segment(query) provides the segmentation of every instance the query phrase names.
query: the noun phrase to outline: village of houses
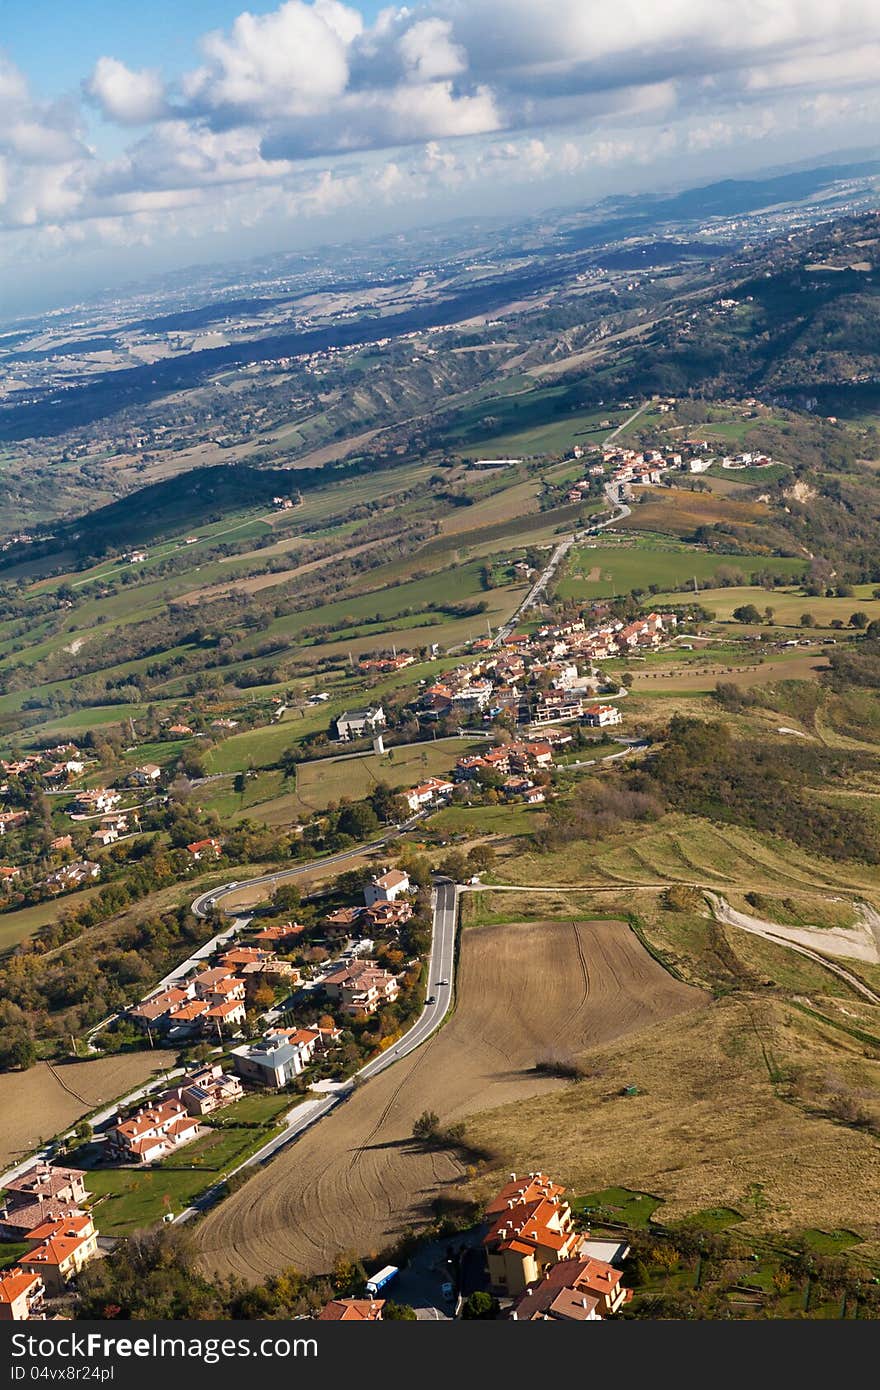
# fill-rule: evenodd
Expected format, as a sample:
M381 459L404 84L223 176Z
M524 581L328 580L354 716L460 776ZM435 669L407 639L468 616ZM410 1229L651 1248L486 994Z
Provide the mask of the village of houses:
M211 1056L182 1071L158 1093L141 1096L110 1118L89 1146L100 1150L91 1166L143 1168L164 1161L205 1133L204 1122L254 1090L283 1091L305 1075L317 1060L332 1059L347 1024L366 1019L399 997L401 979L370 956L374 940L351 932L394 933L413 916L413 887L405 871L391 868L364 883L363 903L332 910L325 919L329 933L344 935L346 947L307 979L278 953L294 945L305 929L294 921L248 932L247 941L219 948L215 955L127 1010L128 1021L151 1036L177 1042L200 1037L216 1044ZM619 1267L628 1249L614 1241L594 1241L575 1229L563 1188L538 1172L511 1181L487 1208L483 1244L486 1286L512 1320L598 1321L619 1311L628 1297ZM0 1214L0 1242L11 1241L24 1252L0 1276L0 1321L68 1317L70 1291L84 1265L106 1253L99 1242L100 1204L90 1203L89 1170L39 1160L23 1165L6 1179ZM253 985L269 978L314 1001L315 1022L292 1027L269 1021L284 1010L268 1009L248 1039L241 1041ZM368 1290L368 1297L333 1298L318 1315L321 1320L381 1321L385 1300Z
M746 451L731 455L717 455L708 439L682 439L677 447L647 448L641 450L617 445L606 445L601 448L601 462L585 464L585 478L572 485L567 495L568 502L580 502L587 496L594 481L600 479L605 483L617 487L659 485L673 473L704 474L714 467L730 471L770 468L775 460L759 451ZM578 460L589 456L581 446L576 445L572 456ZM660 411L670 408L661 403Z
M160 1163L205 1133L205 1120L255 1090L304 1093L310 1086L333 1087L347 1074L339 1046L345 1030L396 1003L420 962L402 960L399 969L387 968L387 949L413 914L414 888L404 871L392 867L365 882L362 903L335 907L320 924L332 951L324 963L304 967L290 959L307 929L293 920L224 936L217 949L160 983L124 1012L124 1022L153 1046L186 1046L201 1041L210 1054L175 1078L174 1084L120 1109L97 1137L100 1165L141 1168ZM459 786L491 785L505 798L537 806L548 796L555 759L573 740L572 728L609 729L623 723L618 701L627 692L601 674L601 661L661 647L675 636L676 616L653 612L628 623L604 614L595 604L592 617L469 643L467 657L432 683L422 681L410 707L427 735L441 719L467 729L486 728L505 715L513 733L457 760L447 776L432 776L400 793L413 817L448 804ZM484 1245L488 1286L510 1319L594 1321L617 1313L628 1297L619 1268L627 1250L576 1232L563 1189L538 1172L510 1182L487 1209ZM0 1238L30 1247L0 1278L0 1320L64 1316L65 1293L85 1263L101 1255L95 1219L101 1213L89 1204L88 1172L37 1161L6 1183ZM86 754L69 742L0 765L6 779L35 775L48 791L71 790L67 814L87 824L96 853L137 832L140 818L131 794L154 799L162 793L163 770L150 762L129 771L120 785L75 789L87 765ZM702 472L704 442L690 441L696 457L613 449L571 495L579 499L597 468L617 484L655 482L665 468L686 466ZM345 711L331 723L339 747L368 740L379 753L393 732L380 702ZM101 877L101 858L72 858L72 838L57 836L50 848L68 859L43 880L51 894L68 891ZM383 1298L333 1299L319 1316L327 1320L382 1320ZM395 652L359 662L366 678L404 671L416 658ZM185 846L194 867L222 856L222 840L210 836ZM18 805L0 806L0 838L20 828L29 814ZM8 891L19 871L15 864L0 865L0 886ZM167 732L185 738L193 729L180 718ZM760 466L770 460L742 457L727 466Z
M566 724L602 729L622 724L622 712L613 700L627 693L602 675L597 662L658 649L676 635L676 615L653 612L627 623L612 617L592 623L582 619L539 627L534 633L513 633L499 644L487 637L470 643L467 659L431 684L423 683L411 706L426 738L441 719L470 730L487 729L502 715L526 736L473 758L462 760L450 772L455 781L474 778L480 770L501 772L506 796L535 805L546 799L531 774L551 767L553 750L573 741ZM77 856L70 831L53 836L45 851L55 864L40 878L29 874L28 889L47 897L68 893L101 879L101 852L139 833L141 808L163 802L167 777L156 763L146 763L128 770L115 786L75 786L90 765L87 754L69 742L11 760L0 760L0 797L11 794L12 779L26 779L48 792L74 824L88 829L90 854ZM384 737L393 735L382 704L343 711L332 723L331 732L340 747L370 739L377 752L385 753ZM401 792L413 814L447 798L454 786L448 779L434 777ZM25 806L0 801L0 841L8 840L27 825L30 813ZM185 846L188 861L194 868L222 855L222 842L211 834ZM416 659L403 654L360 662L366 676L402 671ZM22 863L0 862L0 898L22 888ZM193 732L189 725L177 723L168 728L168 736L183 737ZM237 725L234 719L212 721L230 731ZM610 692L612 700L598 698L601 690Z

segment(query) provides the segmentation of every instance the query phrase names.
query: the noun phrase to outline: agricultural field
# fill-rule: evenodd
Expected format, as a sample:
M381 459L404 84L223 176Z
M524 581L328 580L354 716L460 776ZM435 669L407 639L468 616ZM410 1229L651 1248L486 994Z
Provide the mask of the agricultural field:
M0 1106L4 1119L0 1137L0 1163L10 1164L20 1160L37 1147L101 1107L105 1106L174 1066L176 1053L155 1050L131 1052L104 1058L53 1065L41 1061L25 1072L0 1073Z
M403 1234L409 1225L425 1222L435 1196L461 1194L463 1160L451 1150L430 1150L412 1140L412 1124L425 1108L436 1110L442 1123L454 1122L482 1108L552 1095L565 1083L534 1073L535 1062L560 1049L572 1056L633 1033L652 1035L671 1017L705 1008L706 995L676 982L646 953L624 922L568 922L508 924L468 931L462 945L458 1003L453 1018L442 1031L410 1057L355 1092L349 1101L207 1216L196 1233L203 1263L210 1272L254 1281L291 1263L305 1271L322 1272L342 1249L372 1255Z
M785 1002L733 995L717 1000L710 1008L683 1013L648 1033L623 1038L590 1054L594 1076L548 1095L484 1112L468 1120L466 1137L475 1147L490 1146L504 1156L480 1184L486 1193L502 1182L508 1169L520 1171L540 1152L543 1166L576 1191L592 1192L613 1173L617 1184L662 1198L664 1221L726 1205L746 1214L745 1228L758 1231L857 1224L875 1230L880 1178L873 1156L876 1141L866 1133L843 1126L785 1092L787 1068L835 1069L837 1084L865 1085L872 1064L864 1062L862 1043L839 1032L832 1033Z
M691 536L699 527L725 523L745 528L752 528L772 521L772 512L766 504L759 502L747 502L680 487L640 487L633 490L636 499L630 515L609 529L657 532L677 536Z
M793 558L768 557L745 553L723 554L706 552L693 547L641 543L626 545L599 544L578 546L572 550L566 574L556 586L559 598L590 599L626 594L635 589L656 585L665 590L680 585L693 585L695 579L700 593L721 570L739 571L746 579L759 570L786 576L795 576L803 572L804 563ZM660 602L660 596L650 602Z
M237 793L225 782L210 788L204 804L220 814L234 819L244 817L271 825L290 823L346 798L353 800L363 799L381 781L395 788L406 788L430 776L450 775L456 759L484 745L472 739L443 739L427 743L396 746L384 754L353 754L301 763L296 770L295 785L284 781L282 772L263 772L248 780L242 793Z
M853 596L828 598L808 596L798 589L786 587L770 591L754 586L742 586L718 589L703 588L697 596L697 601L719 622L727 623L734 622L733 613L736 608L751 604L762 614L768 606L773 612L772 627L802 628L804 615L809 615L813 621L808 625L828 631L835 620L847 627L854 611L863 611L871 622L880 616L880 599L872 597L875 584L855 585ZM681 595L666 593L653 596L650 602L653 606L682 601Z
M589 411L578 411L573 407L568 389L562 386L534 387L488 401L484 400L461 412L445 432L446 445L457 453L487 457L528 457L538 455L564 453L578 443L585 445L599 442L609 431L608 425L602 428L600 422L610 420L612 427L620 424L623 416L606 408Z
M42 902L33 906L0 913L0 956L31 936L42 928L55 922L67 911L78 907L100 892L100 886L96 885L76 893L69 894Z

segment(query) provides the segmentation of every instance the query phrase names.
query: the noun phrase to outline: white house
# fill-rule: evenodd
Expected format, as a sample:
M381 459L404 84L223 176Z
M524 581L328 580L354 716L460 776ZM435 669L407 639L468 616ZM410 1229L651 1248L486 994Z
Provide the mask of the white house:
M604 704L595 704L587 707L584 711L584 722L593 727L603 727L620 724L622 720L621 713L616 706Z
M381 705L360 710L346 711L335 720L338 740L342 741L371 736L378 730L385 727L387 722L383 707Z
M378 877L374 877L370 883L365 886L364 895L366 906L370 907L379 902L393 902L400 896L410 891L411 887L407 873L397 869L393 869Z

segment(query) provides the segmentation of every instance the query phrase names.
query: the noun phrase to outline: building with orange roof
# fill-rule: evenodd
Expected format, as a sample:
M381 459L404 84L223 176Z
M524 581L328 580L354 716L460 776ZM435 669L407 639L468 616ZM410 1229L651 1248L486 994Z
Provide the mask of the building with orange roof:
M75 1216L44 1225L31 1233L28 1239L36 1241L40 1237L32 1250L20 1259L19 1264L23 1270L39 1276L49 1297L62 1294L68 1284L98 1252L97 1235L90 1217L80 1212Z
M600 1320L619 1311L631 1296L631 1291L623 1287L621 1272L607 1262L589 1257L560 1261L547 1268L542 1279L529 1285L515 1300L509 1312L511 1320L548 1320L577 1321Z
M306 930L306 925L294 922L289 922L284 924L278 924L267 927L256 933L253 939L265 947L277 947L281 949L294 945L296 941Z
M340 1298L329 1301L318 1315L318 1320L337 1321L381 1321L385 1300L376 1300L352 1298Z
M210 837L192 843L186 846L187 851L193 860L197 862L206 857L219 857L222 852L222 845L217 839Z
M155 1106L139 1108L133 1116L116 1124L109 1132L107 1142L109 1151L123 1162L146 1164L157 1161L175 1149L197 1137L199 1129L199 1117L190 1115L184 1102L174 1097L167 1097Z
M197 1024L208 1010L209 1004L204 999L194 999L188 1001L173 1010L169 1017L169 1021L172 1027Z
M515 1296L522 1293L528 1285L542 1278L549 1267L578 1256L583 1237L573 1230L571 1210L564 1198L566 1190L541 1173L531 1173L520 1180L513 1174L511 1180L488 1207L489 1229L483 1241L487 1257L490 1284L500 1292Z
M0 1321L24 1321L41 1316L45 1288L41 1273L16 1266L4 1273L0 1278Z
M190 998L189 988L182 989L174 986L149 998L127 1010L127 1017L137 1026L147 1030L153 1027L163 1027L168 1025L175 1010L187 1002Z
M51 1164L44 1161L36 1161L16 1177L7 1179L4 1185L7 1208L18 1208L57 1199L73 1206L90 1196L85 1184L86 1175L83 1170Z
M246 1010L243 1000L237 999L227 999L211 1005L199 1020L201 1028L207 1033L219 1033L232 1031L244 1024L246 1017Z

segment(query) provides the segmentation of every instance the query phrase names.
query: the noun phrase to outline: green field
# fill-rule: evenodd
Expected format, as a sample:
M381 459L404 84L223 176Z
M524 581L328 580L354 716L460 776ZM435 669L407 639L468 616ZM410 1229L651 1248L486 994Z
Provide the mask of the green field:
M530 807L520 803L480 807L451 806L442 809L429 818L429 824L432 830L442 834L459 834L480 835L499 834L512 835L529 834L539 826L542 806Z
M698 586L709 582L723 568L740 570L747 579L757 570L768 570L779 575L798 576L803 572L804 562L793 558L767 557L741 553L728 555L707 552L683 546L655 544L579 546L571 552L568 569L556 588L561 598L595 598L626 594L636 588L647 589L652 583L668 590L672 585L692 583L695 577Z
M448 446L460 453L479 454L488 457L513 457L563 453L576 443L587 444L600 441L609 429L599 429L599 422L606 419L616 426L623 418L619 412L613 413L607 408L590 411L576 410L572 390L564 385L534 388L499 398L483 399L459 413L445 433Z
M211 787L204 801L204 805L222 816L243 817L273 825L293 823L344 798L362 800L380 781L401 789L411 786L427 777L450 774L457 758L484 745L472 739L442 739L435 742L397 746L383 755L367 754L302 763L297 769L296 782L286 781L280 771L264 771L248 780L243 794L236 794L228 782Z
M803 614L812 614L816 628L828 629L833 619L848 625L850 617L855 611L863 611L871 621L880 619L880 599L871 599L875 584L854 585L854 596L845 598L810 597L790 587L768 591L760 587L748 586L701 590L696 600L720 622L732 622L734 609L752 603L761 614L767 606L773 609L772 626L799 628ZM651 597L650 606L682 603L683 595L667 592Z
M57 921L63 913L76 910L101 890L95 885L80 891L56 898L28 907L0 914L0 955L31 936L41 928Z

